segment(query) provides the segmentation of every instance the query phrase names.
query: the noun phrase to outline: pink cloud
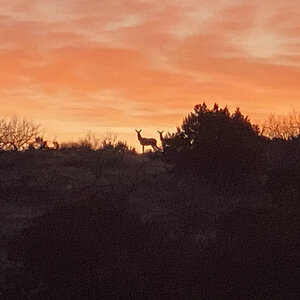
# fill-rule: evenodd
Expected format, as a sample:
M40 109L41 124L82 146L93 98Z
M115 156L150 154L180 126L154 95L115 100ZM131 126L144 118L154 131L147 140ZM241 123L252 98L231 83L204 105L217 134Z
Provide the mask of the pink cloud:
M85 122L94 126L118 128L144 127L174 128L183 116L191 110L194 104L204 101L211 103L216 101L223 105L238 106L256 116L262 116L269 112L299 107L300 81L299 55L300 51L299 22L300 11L294 0L283 7L280 1L262 3L257 1L245 4L231 0L221 1L187 1L183 2L167 1L89 1L75 0L55 2L51 1L26 0L17 2L7 1L0 11L0 102L5 112L15 111L51 123L51 129L66 134L65 129L55 128L54 119L61 125L64 119L81 124ZM112 90L112 94L104 93Z

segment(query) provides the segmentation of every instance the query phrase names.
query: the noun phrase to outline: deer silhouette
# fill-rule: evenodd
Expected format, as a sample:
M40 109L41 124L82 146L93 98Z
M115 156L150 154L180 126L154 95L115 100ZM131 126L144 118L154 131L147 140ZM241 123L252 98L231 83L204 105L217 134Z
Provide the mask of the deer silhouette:
M159 134L162 145L163 145L164 141L163 132L165 131L157 131Z
M165 139L163 135L163 132L165 131L157 131L159 134L162 147L163 150L165 150Z
M137 137L142 147L142 151L144 154L144 147L147 146L151 146L153 149L155 151L159 149L157 145L157 140L153 138L143 138L141 135L141 131L143 130L136 130L135 128L135 130L137 133Z

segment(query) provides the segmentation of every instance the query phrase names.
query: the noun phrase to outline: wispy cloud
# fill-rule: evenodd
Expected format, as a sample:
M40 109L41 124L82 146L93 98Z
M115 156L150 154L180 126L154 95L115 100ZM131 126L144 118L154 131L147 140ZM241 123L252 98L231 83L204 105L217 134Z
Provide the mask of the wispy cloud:
M222 1L132 1L93 1L73 0L68 1L30 0L11 1L3 0L0 9L0 103L4 114L17 113L47 124L56 135L71 136L75 131L74 126L99 127L100 131L110 127L120 132L123 127L129 135L129 129L135 127L166 129L175 127L183 115L192 109L193 105L203 101L240 106L245 112L258 118L272 111L286 112L292 108L299 109L300 83L300 29L299 25L300 9L296 1L255 1L251 2L230 0ZM68 134L64 125L66 121L73 125Z

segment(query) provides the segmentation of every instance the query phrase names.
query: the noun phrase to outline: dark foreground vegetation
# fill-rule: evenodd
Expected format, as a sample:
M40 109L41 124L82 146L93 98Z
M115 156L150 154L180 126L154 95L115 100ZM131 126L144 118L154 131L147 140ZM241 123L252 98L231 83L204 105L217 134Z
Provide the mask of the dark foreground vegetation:
M239 110L232 114L215 106L210 110L204 104L195 107L195 112L188 116L176 133L167 135L163 143L164 151L139 155L122 143L104 143L97 149L93 149L92 144L85 142L65 146L58 150L1 151L0 156L1 203L0 220L1 227L0 246L0 298L7 299L297 299L299 232L300 166L300 135L271 139L260 134L258 127L253 125Z

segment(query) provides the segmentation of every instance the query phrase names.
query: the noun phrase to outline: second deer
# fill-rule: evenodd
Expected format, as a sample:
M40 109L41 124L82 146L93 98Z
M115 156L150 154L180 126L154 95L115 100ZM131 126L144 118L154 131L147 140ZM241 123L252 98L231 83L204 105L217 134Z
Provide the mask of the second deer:
M162 149L164 150L165 146L165 139L163 135L163 132L165 131L157 131L159 134L161 142Z

